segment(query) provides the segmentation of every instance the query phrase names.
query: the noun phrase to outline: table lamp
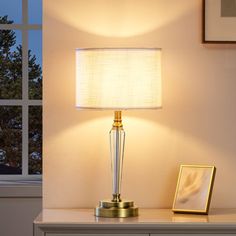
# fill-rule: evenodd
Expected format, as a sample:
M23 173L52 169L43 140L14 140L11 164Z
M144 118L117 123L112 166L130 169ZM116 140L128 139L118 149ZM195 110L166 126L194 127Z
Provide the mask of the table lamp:
M129 217L138 215L138 207L135 206L133 201L123 200L121 197L121 188L122 170L124 153L125 135L122 122L122 111L128 109L153 109L161 107L161 49L155 48L86 48L76 50L76 107L80 109L109 109L114 111L114 122L110 131L110 149L112 172L112 199L100 201L99 206L95 208L95 216L104 217Z

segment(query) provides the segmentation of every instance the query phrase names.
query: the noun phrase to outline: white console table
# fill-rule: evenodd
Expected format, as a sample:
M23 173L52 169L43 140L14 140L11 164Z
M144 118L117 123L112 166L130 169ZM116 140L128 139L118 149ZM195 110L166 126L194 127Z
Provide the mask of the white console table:
M209 215L174 214L170 209L140 209L139 216L130 218L100 218L93 216L93 209L44 209L40 215L34 220L34 236L93 236L97 235L102 236L106 235L115 236L154 236L186 234L196 236L196 234L203 235L213 235L217 234L218 236L227 235L236 235L236 209L219 209L211 210Z

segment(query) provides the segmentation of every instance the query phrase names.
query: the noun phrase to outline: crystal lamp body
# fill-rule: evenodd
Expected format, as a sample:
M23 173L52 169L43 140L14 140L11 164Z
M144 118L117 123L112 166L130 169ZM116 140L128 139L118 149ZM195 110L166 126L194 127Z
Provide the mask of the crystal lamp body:
M122 172L123 166L124 151L125 137L125 133L123 129L123 127L113 127L110 132L110 153L111 159L112 179L112 188L113 200L121 201L120 197L121 191Z
M124 154L125 134L122 123L121 115L121 111L115 111L114 122L109 134L110 136L110 152L111 158L112 180L112 196L113 194L112 200L104 200L99 202L99 206L95 210L95 215L102 217L123 217L138 216L138 207L135 206L133 201L123 200L121 198L121 184L122 176L123 162Z

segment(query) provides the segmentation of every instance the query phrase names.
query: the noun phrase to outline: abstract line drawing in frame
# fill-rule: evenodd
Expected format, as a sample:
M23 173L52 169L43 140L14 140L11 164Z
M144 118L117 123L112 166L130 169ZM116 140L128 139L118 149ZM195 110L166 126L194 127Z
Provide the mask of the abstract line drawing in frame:
M202 43L231 44L236 44L236 0L203 0L202 7Z
M212 193L216 169L214 166L192 165L181 165L180 168L176 191L172 210L176 213L187 213L204 214L208 214L209 210L211 197Z

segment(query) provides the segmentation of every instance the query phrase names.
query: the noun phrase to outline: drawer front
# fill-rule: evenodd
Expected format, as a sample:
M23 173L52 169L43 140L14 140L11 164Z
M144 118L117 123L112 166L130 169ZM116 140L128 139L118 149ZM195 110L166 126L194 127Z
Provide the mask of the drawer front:
M47 233L46 236L149 236L149 234L66 234L68 233L63 234L59 234Z
M217 234L213 233L215 234L150 234L150 236L183 236L181 235L190 236L216 236L214 235L219 236L236 236L236 234Z

